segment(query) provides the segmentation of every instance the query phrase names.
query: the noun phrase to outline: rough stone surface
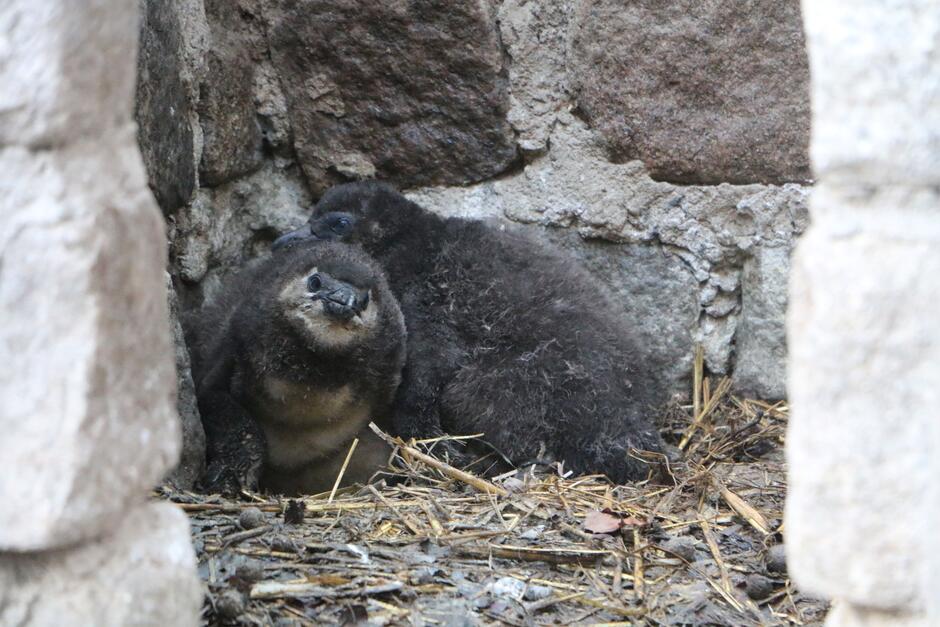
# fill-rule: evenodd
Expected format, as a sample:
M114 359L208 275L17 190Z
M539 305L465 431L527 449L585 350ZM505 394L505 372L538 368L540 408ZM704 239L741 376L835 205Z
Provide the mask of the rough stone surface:
M881 610L919 611L924 605L923 587L930 552L923 549L936 527L923 506L936 481L935 414L940 400L940 346L937 342L940 263L940 225L935 218L940 195L929 189L892 187L854 192L821 186L815 190L812 202L814 222L795 252L788 323L791 365L788 388L791 407L788 441L789 493L786 511L790 573L804 590Z
M29 0L6 0L0 17L0 145L17 145L43 148L82 138L93 138L131 120L135 74L134 63L101 63L102 58L133 59L137 46L137 7L135 2L115 2L111 0L89 0L78 7L69 0L51 0L40 2Z
M640 162L616 164L607 161L602 147L582 121L563 113L557 117L547 154L535 157L519 174L464 188L425 188L410 193L412 200L442 214L469 217L500 217L520 222L571 228L583 237L625 244L658 245L673 262L643 267L657 256L634 257L629 271L647 275L638 281L664 281L662 271L672 273L667 285L685 285L699 302L700 312L691 316L691 339L705 343L707 365L713 373L731 372L732 341L740 310L740 277L742 264L765 247L788 249L806 224L805 189L792 183L781 187L756 185L679 186L651 180ZM634 312L644 319L661 318L656 322L672 330L689 327L690 312L682 303L663 310L656 307L664 303L647 302L652 308L640 307ZM668 347L678 371L688 373L691 356L687 336L681 335ZM772 279L778 284L785 282L786 265L767 266L766 273L780 272L781 276ZM676 379L676 389L685 389L685 381Z
M833 605L827 616L825 627L929 627L936 624L925 615L918 613L896 612L887 612L862 606L858 606L841 602Z
M205 434L198 408L195 388L191 372L191 362L180 321L180 309L178 299L170 275L166 274L166 279L171 325L173 335L177 381L177 407L182 433L182 448L178 464L166 479L181 489L191 489L202 476L205 469Z
M766 183L801 182L810 179L808 151L809 132L808 71L798 0L758 3L748 0L671 3L652 0L624 3L618 0L586 0L579 6L577 31L573 39L572 79L579 90L578 106L605 137L614 160L641 159L656 179L687 183Z
M201 0L171 0L162 2L141 0L140 43L135 117L138 123L138 140L149 177L149 185L166 215L189 201L196 187L196 155L201 134L195 109L197 96L197 75L201 74L202 64L197 51L205 47L207 28Z
M821 0L804 3L806 29L813 75L813 166L818 177L832 182L839 180L867 185L908 183L936 185L940 180L940 12L933 0L903 1L860 0L850 3Z
M741 285L742 299L740 321L736 330L736 359L734 373L734 387L737 392L749 397L773 400L786 398L786 358L785 313L786 315L790 249L786 248L762 247L744 263Z
M311 189L317 195L333 183L376 176L405 186L479 181L507 169L517 156L512 130L505 118L508 101L503 55L492 10L488 0L453 3L437 0L383 3L350 3L337 0L272 0L264 10L270 22L269 37L271 54L287 96L296 150Z
M17 147L0 150L0 303L4 321L0 331L0 461L0 494L7 503L28 503L28 507L0 507L0 550L35 550L67 545L103 532L117 524L129 504L144 499L150 488L174 465L180 448L179 424L174 415L175 383L163 270L166 260L164 224L146 183L131 124L102 136L54 151L33 152Z
M542 0L538 2L527 0L505 0L499 5L498 14L501 40L511 61L508 66L510 86L510 105L507 118L516 132L519 148L526 153L536 153L545 151L557 115L568 107L572 101L567 65L572 18L576 3L569 0Z
M203 131L203 150L199 168L200 182L203 186L215 186L257 170L261 166L263 134L256 116L253 90L257 65L251 55L259 55L262 47L249 28L238 7L229 1L208 0L205 4L210 31L210 43L207 55L207 72L200 86L199 118Z
M69 624L107 627L175 625L180 627L197 625L204 591L196 573L196 559L190 541L188 519L173 505L160 503L139 506L121 517L120 524L113 535L79 547L38 554L0 554L0 624L33 627Z
M201 305L203 295L213 293L224 274L241 265L248 259L267 250L277 235L300 225L308 219L312 200L295 165L269 161L258 172L212 189L199 190L191 204L178 214L171 228L171 270L184 281L179 295L184 308Z

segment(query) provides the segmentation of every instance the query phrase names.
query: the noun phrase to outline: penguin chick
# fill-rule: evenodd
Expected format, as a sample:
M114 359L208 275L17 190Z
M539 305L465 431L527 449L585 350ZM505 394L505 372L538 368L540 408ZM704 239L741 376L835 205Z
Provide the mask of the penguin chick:
M289 247L301 241L342 239L358 243L382 265L400 302L408 329L408 357L393 411L394 429L404 437L429 437L444 431L457 434L484 432L487 440L516 464L539 458L540 450L576 472L603 472L618 483L647 476L647 467L632 450L662 451L662 441L651 420L654 408L666 403L666 391L655 375L663 365L641 360L634 332L609 290L569 255L548 243L519 231L498 229L479 221L441 217L418 206L387 185L375 182L340 185L329 190L315 207L309 224L275 241L275 248Z
M220 296L197 316L187 318L198 404L207 435L207 471L204 484L208 490L229 492L258 487L280 493L309 493L330 489L353 439L358 436L361 441L344 476L345 482L365 481L388 459L388 449L366 426L372 420L388 430L391 406L405 358L405 327L399 306L378 266L359 248L343 243L314 242L285 249L252 264L223 286Z

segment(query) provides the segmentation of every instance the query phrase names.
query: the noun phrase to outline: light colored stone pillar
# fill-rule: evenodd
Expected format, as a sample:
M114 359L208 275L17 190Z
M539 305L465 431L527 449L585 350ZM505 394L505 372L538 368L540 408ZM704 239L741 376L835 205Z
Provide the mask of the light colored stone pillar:
M940 121L940 12L935 0L804 0L803 7L811 65L813 111L812 158L818 182L811 201L811 226L794 253L788 330L790 354L788 391L792 408L788 441L789 497L787 505L788 559L792 576L803 589L836 600L829 626L936 625L940 620L929 600L937 589L926 582L937 561L935 494L940 465L937 434L940 417Z
M175 409L175 377L164 281L165 226L147 186L131 117L138 29L136 0L9 0L0 7L0 312L0 589L0 624L197 624L201 595L185 516L171 505L146 505L149 489L173 466L180 452L180 431Z

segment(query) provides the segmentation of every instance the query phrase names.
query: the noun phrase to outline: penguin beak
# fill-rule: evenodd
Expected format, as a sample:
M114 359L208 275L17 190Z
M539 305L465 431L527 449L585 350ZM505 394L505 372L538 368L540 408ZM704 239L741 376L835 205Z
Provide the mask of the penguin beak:
M323 300L325 313L330 316L347 323L355 317L360 317L369 304L369 291L360 292L348 284L339 283L336 287L319 297Z
M315 236L312 231L309 224L305 224L304 226L289 232L281 236L274 241L271 247L272 251L287 247L292 244Z

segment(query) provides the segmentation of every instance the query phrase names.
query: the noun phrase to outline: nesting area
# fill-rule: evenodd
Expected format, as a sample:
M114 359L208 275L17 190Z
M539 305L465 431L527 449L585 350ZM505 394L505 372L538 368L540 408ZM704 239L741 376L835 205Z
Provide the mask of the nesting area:
M567 477L562 467L522 470L485 480L452 467L435 457L435 441L399 443L381 482L295 500L245 493L240 501L162 488L160 496L179 503L190 516L201 576L208 585L203 619L210 625L478 625L820 625L827 605L796 590L787 577L781 525L786 488L783 446L788 407L732 397L726 379L713 386L698 374L691 406L673 406L664 418L663 436L683 454L651 460L651 479L634 485L614 486L602 476Z

